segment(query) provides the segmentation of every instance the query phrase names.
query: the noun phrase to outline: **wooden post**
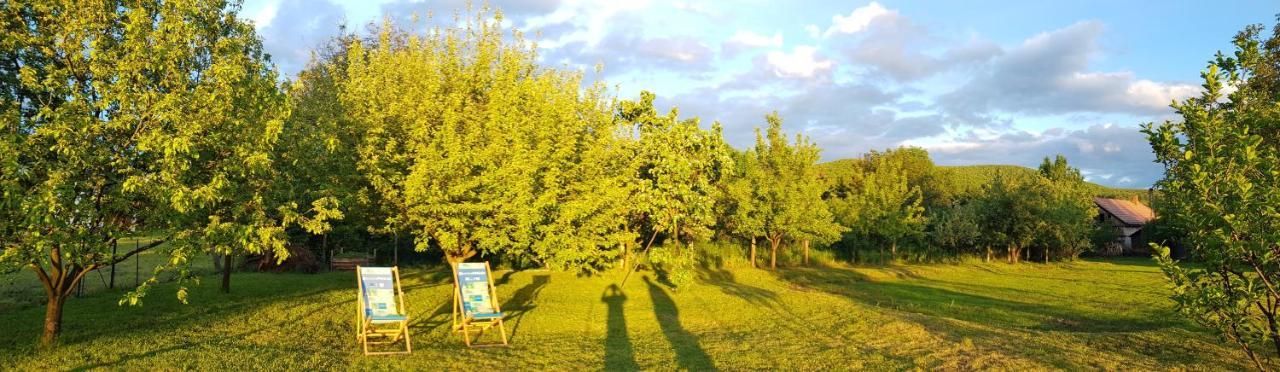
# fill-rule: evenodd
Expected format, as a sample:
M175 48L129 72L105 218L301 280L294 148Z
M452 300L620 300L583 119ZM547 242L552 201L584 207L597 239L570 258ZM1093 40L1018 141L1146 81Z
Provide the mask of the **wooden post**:
M804 265L807 266L809 265L809 256L810 240L806 238L803 242L804 260Z
M110 281L108 287L113 290L116 276L116 265L115 261L118 249L118 240L112 238L112 263L111 268Z
M140 260L141 254L135 254L135 287L140 286ZM135 239L135 251L140 248L140 239Z

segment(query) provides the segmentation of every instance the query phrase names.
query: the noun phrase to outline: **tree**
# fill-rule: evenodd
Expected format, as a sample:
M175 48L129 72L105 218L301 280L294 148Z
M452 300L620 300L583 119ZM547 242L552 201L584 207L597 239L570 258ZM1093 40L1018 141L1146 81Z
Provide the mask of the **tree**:
M1091 239L1101 227L1093 220L1097 213L1089 194L1090 190L1079 170L1070 166L1064 156L1058 155L1052 162L1047 156L1039 167L1040 175L1050 182L1038 185L1047 189L1041 194L1045 201L1045 210L1038 213L1046 221L1040 230L1037 242L1042 248L1043 261L1047 262L1051 259L1073 260L1092 246Z
M1180 312L1200 324L1217 330L1223 337L1237 344L1261 371L1274 366L1274 358L1280 355L1280 324L1277 320L1280 297L1280 228L1280 148L1280 70L1280 25L1274 28L1272 37L1262 40L1263 26L1248 26L1234 38L1235 52L1231 57L1218 53L1202 74L1204 93L1172 105L1181 119L1143 126L1157 159L1165 168L1164 178L1155 184L1161 195L1159 217L1178 230L1191 265L1172 259L1168 246L1157 246L1157 259L1173 288L1173 297Z
M891 158L873 158L871 162L872 168L865 174L861 197L861 219L865 235L878 238L882 242L890 246L890 257L896 259L899 244L905 240L922 236L926 222L922 203L923 196L919 189L910 187L908 175L903 164L896 162ZM881 250L883 255L883 244Z
M458 27L434 28L419 34L408 33L385 21L374 40L352 40L348 47L346 74L340 86L339 98L349 121L361 129L357 168L366 178L383 219L373 228L383 231L415 231L417 251L439 248L449 262L460 262L480 253L496 254L552 266L590 271L614 262L631 236L623 230L629 186L627 174L603 167L615 159L627 159L616 136L620 130L600 84L582 90L582 74L538 66L536 50L517 32L506 33L501 14L480 10Z
M1045 222L1040 213L1044 209L1042 205L1049 196L1041 184L1048 181L1039 177L1026 180L1021 180L998 173L993 182L983 187L983 195L979 200L979 222L986 235L988 261L990 259L992 247L1004 247L1009 264L1021 261L1023 250L1035 241L1039 229L1043 228Z
M237 19L238 6L217 2L100 2L94 5L62 2L23 1L0 4L0 26L5 36L0 43L0 109L5 127L0 153L0 186L5 189L0 211L0 266L31 268L43 284L48 300L42 343L51 345L62 330L62 307L76 285L88 272L123 260L167 241L173 244L171 261L183 278L189 275L183 264L190 253L210 249L245 250L280 249L277 238L285 223L300 221L300 216L267 200L260 177L271 170L270 151L279 132L283 108L274 73L251 26ZM111 253L112 242L138 227L172 232L171 236L119 255ZM121 302L136 303L154 277ZM185 301L185 288L180 288L177 296Z
M618 106L616 118L630 130L628 138L634 138L629 155L631 161L626 169L630 172L633 188L629 199L633 200L628 229L641 239L644 251L649 251L658 238L672 241L669 247L672 251L660 251L650 257L667 262L672 281L679 285L689 277L688 268L692 263L692 250L679 248L683 244L709 238L716 223L715 202L721 197L716 186L734 170L731 150L723 140L719 123L713 124L711 132L701 129L697 118L681 120L676 109L659 116L653 106L654 94L642 91L639 101L623 101Z
M797 135L793 143L789 143L782 131L782 119L775 113L765 116L769 126L764 135L756 128L757 141L750 153L756 160L748 163L757 168L747 173L756 204L754 220L748 224L756 228L770 244L770 269L777 269L777 254L784 237L803 242L807 240L832 241L838 237L843 228L834 221L832 214L822 199L825 187L818 175L816 164L819 158L819 149L805 137Z

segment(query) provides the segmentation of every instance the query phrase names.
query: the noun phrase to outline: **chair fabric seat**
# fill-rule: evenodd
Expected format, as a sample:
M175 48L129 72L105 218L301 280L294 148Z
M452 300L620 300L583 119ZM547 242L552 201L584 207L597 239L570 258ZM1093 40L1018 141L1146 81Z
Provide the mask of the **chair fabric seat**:
M481 313L471 314L472 318L477 319L486 319L503 318L503 312L496 312L494 313Z
M402 315L391 314L387 315L372 315L369 317L372 321L377 322L381 321L386 322L393 322L402 321L406 320L406 317Z

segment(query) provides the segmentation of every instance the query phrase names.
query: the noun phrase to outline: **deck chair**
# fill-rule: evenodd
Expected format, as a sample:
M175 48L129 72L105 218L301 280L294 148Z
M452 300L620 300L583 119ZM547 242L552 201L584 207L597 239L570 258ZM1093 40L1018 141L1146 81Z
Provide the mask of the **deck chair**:
M484 263L458 263L453 266L455 279L453 313L452 317L454 331L462 334L465 343L468 347L509 346L503 323L503 314L499 306L489 264ZM483 332L494 327L498 329L502 343L476 344ZM475 335L474 341L471 334Z
M410 336L408 330L408 320L397 267L364 267L356 266L358 284L357 331L357 341L361 343L365 355L403 354L412 352ZM404 350L371 352L370 345L393 344L403 338Z

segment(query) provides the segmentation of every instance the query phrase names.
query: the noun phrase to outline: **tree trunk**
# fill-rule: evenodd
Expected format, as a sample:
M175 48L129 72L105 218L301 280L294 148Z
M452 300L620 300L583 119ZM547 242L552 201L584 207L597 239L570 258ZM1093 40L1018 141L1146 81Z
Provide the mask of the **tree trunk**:
M221 289L221 293L230 293L230 286L231 274L233 263L233 254L226 254L222 255L223 259L223 267Z
M896 250L897 246L896 241L895 241L891 243L890 248L890 262L895 261L897 257L896 256Z
M807 266L809 265L810 240L806 238L803 242L803 249L804 265Z
M992 250L990 246L985 246L986 252L986 256L984 262L988 263L991 261L993 254Z
M781 240L781 236L777 236L779 237L769 239L771 244L771 257L770 266L772 270L776 270L776 261L777 253Z
M751 267L755 268L756 267L756 237L752 236L754 237L751 237Z
M52 345L60 334L62 326L63 306L67 297L66 293L50 293L47 304L43 335L41 339L42 345L47 347Z

